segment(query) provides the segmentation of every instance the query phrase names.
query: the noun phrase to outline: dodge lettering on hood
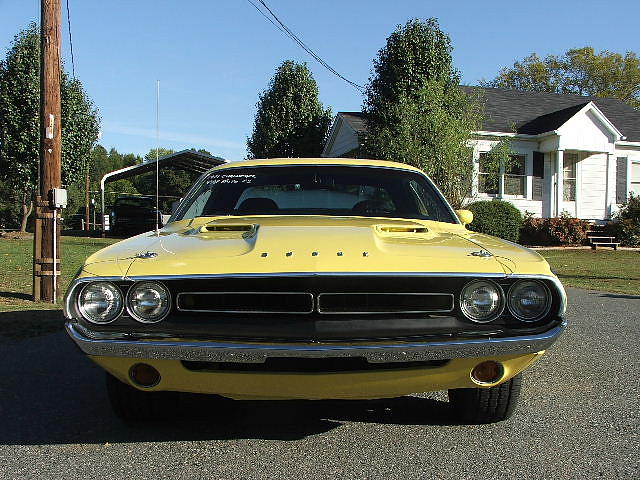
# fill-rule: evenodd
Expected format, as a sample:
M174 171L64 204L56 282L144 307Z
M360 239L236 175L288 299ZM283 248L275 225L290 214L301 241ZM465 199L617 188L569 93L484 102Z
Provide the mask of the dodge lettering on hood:
M463 422L482 423L504 420L512 414L519 395L522 371L535 362L563 331L566 296L562 286L541 255L518 245L466 229L473 215L467 210L453 211L429 178L412 166L382 161L335 159L271 159L228 163L210 170L194 184L164 228L121 241L90 256L70 286L65 299L66 330L81 350L106 371L109 397L115 412L126 420L139 420L161 415L174 392L206 393L234 399L366 399L389 398L420 392L447 390L452 410Z

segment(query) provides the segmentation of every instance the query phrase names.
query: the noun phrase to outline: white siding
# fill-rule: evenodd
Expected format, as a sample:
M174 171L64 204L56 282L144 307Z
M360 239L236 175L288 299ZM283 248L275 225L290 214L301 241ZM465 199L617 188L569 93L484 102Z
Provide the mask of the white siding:
M523 215L527 212L533 213L535 217L542 217L542 201L538 201L523 199L514 199L506 198L502 199L510 202L515 206L521 211Z
M603 153L598 153L589 156L580 161L579 165L580 185L580 191L579 196L580 200L580 217L586 219L607 219L606 204L607 155Z
M357 148L359 145L357 135L354 129L349 126L346 121L342 121L342 126L337 133L331 149L325 153L325 157L337 157Z
M581 114L577 114L569 120L558 129L560 136L560 148L564 150L575 150L605 152L611 152L614 139L612 135L605 127L601 121L597 119L593 112L588 110Z

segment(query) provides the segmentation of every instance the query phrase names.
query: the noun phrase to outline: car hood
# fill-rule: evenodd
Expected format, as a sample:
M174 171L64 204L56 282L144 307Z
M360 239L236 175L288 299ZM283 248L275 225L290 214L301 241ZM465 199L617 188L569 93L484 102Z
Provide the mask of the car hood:
M160 231L158 236L153 232L145 233L110 246L89 257L83 269L82 276L141 276L324 272L328 273L355 272L441 273L551 274L546 261L536 253L518 245L489 236L468 231L463 226L429 221L355 217L293 216L252 216L236 217L201 218L171 223Z

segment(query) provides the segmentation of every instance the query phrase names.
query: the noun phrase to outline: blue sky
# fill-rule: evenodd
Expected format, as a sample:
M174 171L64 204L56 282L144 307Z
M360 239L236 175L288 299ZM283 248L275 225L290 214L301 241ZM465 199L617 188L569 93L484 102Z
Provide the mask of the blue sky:
M320 100L334 112L360 110L362 94L324 69L258 13L247 0L135 0L69 0L76 74L99 109L102 120L102 146L116 148L121 152L143 154L155 146L156 80L160 80L160 145L171 149L202 148L234 161L245 157L246 138L251 132L258 94L265 89L276 68L285 58L308 63L319 86ZM371 72L372 60L394 28L412 18L438 17L442 29L452 37L455 66L461 71L464 84L476 84L481 78L492 79L501 66L506 66L534 51L540 54L560 54L570 48L588 45L600 50L620 52L640 50L637 28L640 4L637 0L609 2L564 0L528 2L498 1L486 2L410 0L380 1L370 0L264 0L281 19L336 70L357 83L365 84ZM0 47L3 58L15 33L39 17L40 0L0 0ZM71 70L65 4L63 0L63 50L67 71Z

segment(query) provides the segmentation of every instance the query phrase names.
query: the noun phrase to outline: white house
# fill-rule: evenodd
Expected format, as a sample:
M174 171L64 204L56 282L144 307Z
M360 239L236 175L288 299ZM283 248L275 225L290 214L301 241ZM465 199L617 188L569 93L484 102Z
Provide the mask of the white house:
M473 190L474 200L497 198L510 201L523 212L528 211L543 217L554 217L566 212L579 218L594 220L607 220L632 192L640 196L640 112L617 99L481 88L485 111L483 130L476 132L472 140L474 169L477 175ZM339 112L336 117L323 152L324 157L353 156L359 145L359 138L366 134L366 123L361 112ZM513 150L517 153L514 166L500 174L498 182L486 182L489 173L483 171L483 155L504 137L510 137ZM466 89L477 89L480 87L462 87Z

